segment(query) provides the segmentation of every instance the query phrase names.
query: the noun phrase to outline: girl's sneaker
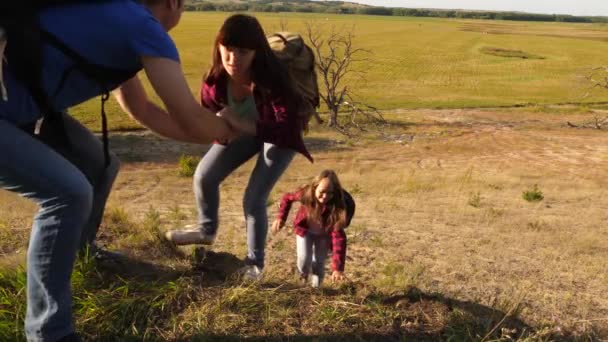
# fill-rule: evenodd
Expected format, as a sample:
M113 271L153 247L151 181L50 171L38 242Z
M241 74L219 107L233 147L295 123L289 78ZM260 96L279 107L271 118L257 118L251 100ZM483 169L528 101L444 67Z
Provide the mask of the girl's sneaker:
M167 231L165 234L165 238L169 241L173 242L177 245L189 245L196 244L211 245L215 242L216 235L209 235L204 233L199 229L191 229L187 230L181 230Z
M243 280L250 281L258 281L262 279L263 275L263 269L256 265L247 265L238 270L238 272L241 276Z
M314 288L319 288L321 283L320 277L317 275L313 274L310 276L311 282L311 286Z

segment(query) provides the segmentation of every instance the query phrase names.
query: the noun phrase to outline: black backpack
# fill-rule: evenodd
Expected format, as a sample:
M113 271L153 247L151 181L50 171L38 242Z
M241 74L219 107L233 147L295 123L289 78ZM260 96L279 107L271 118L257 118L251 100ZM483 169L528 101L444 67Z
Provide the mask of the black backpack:
M343 189L343 198L345 203L346 215L346 224L345 228L349 226L355 213L355 209L356 207L355 202L353 198L350 193Z
M0 55L0 62L6 62L17 79L26 86L43 115L43 123L60 128L61 136L56 139L67 139L61 121L61 113L52 104L52 100L62 88L71 72L77 70L99 85L102 90L101 101L102 131L105 161L107 166L109 162L109 155L107 121L104 104L108 100L112 85L123 83L134 76L141 68L134 70L125 70L110 68L92 63L88 61L52 34L42 29L39 22L39 11L55 6L65 6L77 3L105 2L109 0L25 0L11 1L0 0L0 26L4 31L4 37L7 41L4 57ZM41 81L44 43L52 45L73 61L72 66L64 72L57 91L53 94L48 94L44 91ZM37 126L34 133L39 134Z

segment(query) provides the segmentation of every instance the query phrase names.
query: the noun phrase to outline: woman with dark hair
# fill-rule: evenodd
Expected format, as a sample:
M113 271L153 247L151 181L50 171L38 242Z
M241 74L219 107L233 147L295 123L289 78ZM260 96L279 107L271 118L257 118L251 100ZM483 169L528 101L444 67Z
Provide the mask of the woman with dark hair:
M268 227L266 205L268 196L274 185L289 165L295 153L299 152L312 162L312 158L303 143L304 117L299 114L304 102L284 65L276 58L269 45L263 30L257 19L248 15L236 14L226 20L218 33L213 50L213 64L203 83L201 95L203 105L213 111L219 111L228 106L233 110L221 114L238 133L214 144L199 163L194 176L193 186L198 208L198 221L194 229L167 232L166 238L179 245L198 244L212 244L215 240L218 228L219 184L233 171L252 157L257 156L257 161L244 194L243 205L247 231L248 252L242 272L244 277L253 280L261 278L264 265L264 252Z

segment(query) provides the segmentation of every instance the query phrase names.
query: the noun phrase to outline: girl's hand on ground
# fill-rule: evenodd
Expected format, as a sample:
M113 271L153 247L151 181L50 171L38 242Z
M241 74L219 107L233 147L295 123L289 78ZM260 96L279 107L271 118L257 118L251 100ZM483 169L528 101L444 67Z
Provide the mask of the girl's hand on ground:
M331 277L332 281L335 282L341 281L345 279L343 272L337 271L333 271Z
M279 219L275 219L275 220L272 225L272 227L271 229L273 234L275 234L279 232L283 227L284 226L284 222Z

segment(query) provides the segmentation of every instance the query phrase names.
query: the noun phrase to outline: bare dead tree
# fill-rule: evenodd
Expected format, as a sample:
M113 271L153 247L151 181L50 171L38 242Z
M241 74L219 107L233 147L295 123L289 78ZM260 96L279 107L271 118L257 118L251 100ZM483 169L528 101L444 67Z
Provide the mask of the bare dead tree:
M588 128L601 129L605 126L604 125L608 124L608 117L602 118L595 116L594 119L588 122L581 123L579 124L575 124L569 121L567 121L567 125L568 127L577 128Z
M376 125L386 125L387 123L382 114L377 108L368 104L363 103L356 100L349 94L346 94L346 99L343 103L343 108L347 109L349 113L350 125L362 131L366 131L365 124L370 123Z
M367 61L371 51L361 48L357 48L354 44L354 27L347 30L332 27L324 33L322 25L310 22L305 24L308 41L315 54L320 83L320 97L327 107L329 112L328 126L343 129L338 122L338 115L345 106L351 114L351 124L356 124L357 115L376 115L380 112L376 110L368 111L374 107L364 105L353 100L354 95L351 91L346 81L347 77L351 80L365 81L364 71L356 67L362 62ZM380 115L377 119L384 120Z
M590 83L590 88L587 92L584 97L589 96L592 91L598 88L608 89L608 66L603 66L601 67L597 67L592 69L585 77ZM566 123L568 127L577 128L584 128L603 129L608 123L608 116L604 117L599 116L596 111L593 112L597 114L595 114L593 119L586 122L576 124L568 121Z

